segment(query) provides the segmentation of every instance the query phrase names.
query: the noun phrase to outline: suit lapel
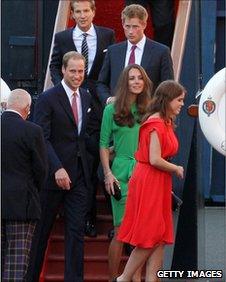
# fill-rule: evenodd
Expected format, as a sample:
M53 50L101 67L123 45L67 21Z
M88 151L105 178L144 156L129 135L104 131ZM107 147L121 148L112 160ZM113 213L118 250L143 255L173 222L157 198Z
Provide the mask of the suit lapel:
M65 42L67 42L67 49L69 50L73 50L77 51L77 49L74 43L73 38L73 33L74 27L69 29L67 34L66 35Z
M81 101L82 111L82 123L80 135L84 130L85 126L87 117L87 113L88 107L89 106L88 99L86 90L85 90L81 88L79 88Z
M145 69L149 69L151 64L149 63L155 58L153 57L154 55L152 51L153 45L150 39L146 38L146 40L143 53L141 61L141 66Z
M97 61L98 62L100 61L101 53L102 51L103 53L103 46L102 41L103 43L103 37L98 27L94 25L95 31L96 31L97 39L96 53L94 59L91 69L89 73L89 77L90 76L94 69L95 65L97 65Z
M62 106L62 107L70 120L73 123L77 130L77 127L72 110L69 100L65 91L61 83L60 83L57 90L57 94L59 101ZM84 130L86 122L87 116L87 112L89 105L89 99L88 99L86 90L79 88L81 101L82 111L82 123L80 135Z
M121 47L117 49L117 54L116 58L118 69L118 73L122 73L120 72L124 69L125 65L125 61L127 49L127 41L123 41L125 42L122 42L121 46L118 47Z
M67 115L71 121L72 122L73 122L76 127L76 124L74 118L74 117L70 103L66 93L61 83L59 84L59 88L57 92L59 101Z

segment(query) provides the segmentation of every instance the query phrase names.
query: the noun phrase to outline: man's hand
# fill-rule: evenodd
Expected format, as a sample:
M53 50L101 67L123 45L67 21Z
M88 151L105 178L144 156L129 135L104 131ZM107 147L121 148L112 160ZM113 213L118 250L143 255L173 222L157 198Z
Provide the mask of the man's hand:
M55 179L58 186L64 190L70 190L70 185L71 181L68 174L64 168L62 168L58 170L55 173Z

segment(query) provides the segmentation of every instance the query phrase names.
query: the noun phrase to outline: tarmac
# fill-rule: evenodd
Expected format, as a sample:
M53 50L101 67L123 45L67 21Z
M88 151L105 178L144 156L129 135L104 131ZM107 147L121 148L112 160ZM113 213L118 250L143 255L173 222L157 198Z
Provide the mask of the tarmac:
M222 281L226 281L226 207L205 207L205 219L204 217L205 223L205 268L208 269L215 270L213 269L223 270L224 276Z
M198 281L207 282L226 282L226 206L207 206L198 210L198 271L205 271L210 270L213 275L216 274L215 270L222 271L224 277L220 278L202 278L184 279L162 278L161 281L166 282L194 282ZM163 270L169 270L172 261L173 247L166 247ZM174 213L174 224L176 229L178 217L178 213Z

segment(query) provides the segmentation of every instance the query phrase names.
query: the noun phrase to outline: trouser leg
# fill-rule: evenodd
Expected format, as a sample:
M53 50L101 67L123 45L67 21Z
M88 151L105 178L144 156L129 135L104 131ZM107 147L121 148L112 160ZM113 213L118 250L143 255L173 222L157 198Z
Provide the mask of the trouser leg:
M41 219L37 223L37 224L32 242L31 257L27 277L27 282L38 282L39 278L42 268L49 237L55 220L58 209L63 198L63 191L47 190L43 190L40 195L42 211L41 214Z
M78 168L79 172L75 187L72 187L72 189L66 193L64 201L65 221L65 271L64 282L83 282L84 241L85 218L87 210L87 202L88 194L87 188L85 184L82 168L80 163Z
M6 282L7 281L26 281L26 275L28 267L31 246L32 238L34 233L36 222L34 221L29 221L25 222L21 221L7 221L5 224L5 235L6 241L5 239L6 244L4 262L4 266L2 278L2 281Z

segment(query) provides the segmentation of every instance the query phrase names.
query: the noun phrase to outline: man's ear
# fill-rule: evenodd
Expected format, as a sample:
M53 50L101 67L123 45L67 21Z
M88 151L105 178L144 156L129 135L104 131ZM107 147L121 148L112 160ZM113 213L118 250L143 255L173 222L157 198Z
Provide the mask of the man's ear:
M65 69L63 65L61 69L63 76L65 72Z
M30 111L31 105L29 103L26 107L26 110L29 115Z
M74 10L72 8L70 11L70 19L75 20L74 17Z
M25 121L28 117L30 113L30 104L28 104L21 113L22 113L22 116Z
M147 22L142 22L143 29L145 30L147 26Z

